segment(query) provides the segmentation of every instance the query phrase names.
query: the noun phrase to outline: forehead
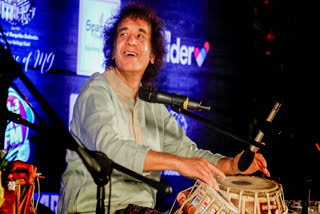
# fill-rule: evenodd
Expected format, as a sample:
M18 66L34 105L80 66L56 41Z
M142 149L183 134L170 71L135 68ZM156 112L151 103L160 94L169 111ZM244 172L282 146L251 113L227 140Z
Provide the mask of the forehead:
M118 26L117 31L118 33L121 30L126 29L130 29L143 30L147 33L150 33L151 31L151 26L148 22L141 18L129 17L128 17L123 20L122 20Z

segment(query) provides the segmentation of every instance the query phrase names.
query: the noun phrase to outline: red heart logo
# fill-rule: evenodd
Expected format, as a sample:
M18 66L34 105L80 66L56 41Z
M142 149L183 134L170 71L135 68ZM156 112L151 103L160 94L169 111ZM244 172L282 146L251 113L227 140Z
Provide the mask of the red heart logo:
M206 53L208 53L210 48L209 42L206 41L204 44L204 48L206 49Z
M197 58L200 52L199 48L197 46L194 51L194 55L196 59Z

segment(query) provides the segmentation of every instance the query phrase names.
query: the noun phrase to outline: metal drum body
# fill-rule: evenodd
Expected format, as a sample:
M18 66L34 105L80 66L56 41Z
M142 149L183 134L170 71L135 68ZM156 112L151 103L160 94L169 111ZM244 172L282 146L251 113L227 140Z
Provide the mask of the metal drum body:
M274 181L259 177L253 176L227 176L223 179L217 179L221 191L227 199L231 201L237 208L239 214L288 214L288 209L286 203L284 199L283 190L281 185Z
M200 180L197 180L193 187L187 189L179 193L176 200L178 203L180 208L173 213L178 214L186 213L191 214L196 213L205 214L237 214L237 208L227 199L225 197L222 193L216 191L211 187L210 187L205 183ZM172 208L170 212L172 214ZM171 207L173 208L175 204Z

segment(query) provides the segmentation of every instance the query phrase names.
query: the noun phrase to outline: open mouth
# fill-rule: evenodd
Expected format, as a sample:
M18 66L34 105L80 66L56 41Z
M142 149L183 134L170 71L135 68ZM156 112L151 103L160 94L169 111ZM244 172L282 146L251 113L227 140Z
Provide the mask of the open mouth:
M128 51L125 51L124 54L128 56L137 56L137 53Z

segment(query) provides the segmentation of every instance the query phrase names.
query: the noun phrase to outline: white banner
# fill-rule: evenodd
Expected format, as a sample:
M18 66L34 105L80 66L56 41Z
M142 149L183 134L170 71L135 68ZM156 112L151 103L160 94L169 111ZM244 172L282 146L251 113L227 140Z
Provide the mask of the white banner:
M114 15L120 7L121 0L80 0L79 13L79 20L78 43L77 68L77 74L80 75L90 76L92 73L104 71L104 56L102 50L103 47L102 32L104 25L107 19Z

